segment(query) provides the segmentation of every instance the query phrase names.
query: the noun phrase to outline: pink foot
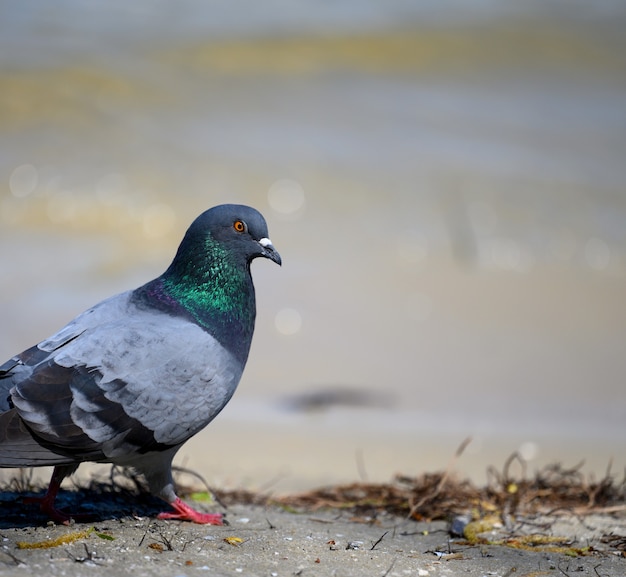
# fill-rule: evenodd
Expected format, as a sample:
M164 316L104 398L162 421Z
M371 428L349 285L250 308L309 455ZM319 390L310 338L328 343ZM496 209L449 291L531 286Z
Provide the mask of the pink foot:
M216 513L218 514L201 513L193 509L179 498L178 498L169 505L177 512L163 512L158 515L158 519L170 519L190 521L200 524L223 525L223 518L222 514Z
M55 508L54 503L62 482L64 478L71 474L76 469L77 465L69 465L55 466L46 494L41 497L27 497L23 499L23 503L32 503L39 504L41 511L49 516L54 522L66 525L69 525L72 519L79 521L87 521L94 518L92 516L83 514L81 515L69 515Z
M88 521L94 517L86 514L80 514L70 515L54 507L54 503L55 497L47 494L42 497L27 497L23 498L23 503L34 504L38 504L42 512L50 517L50 519L56 523L66 525L70 525L71 521Z

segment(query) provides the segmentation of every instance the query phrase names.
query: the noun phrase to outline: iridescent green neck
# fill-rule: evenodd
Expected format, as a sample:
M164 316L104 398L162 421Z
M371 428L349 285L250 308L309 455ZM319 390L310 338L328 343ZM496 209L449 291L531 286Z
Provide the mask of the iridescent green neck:
M172 264L162 278L162 290L191 316L196 323L209 332L229 348L245 344L246 356L253 330L256 311L254 289L248 264L243 258L237 259L238 255L230 253L208 235L200 242L196 241L187 246L182 246Z

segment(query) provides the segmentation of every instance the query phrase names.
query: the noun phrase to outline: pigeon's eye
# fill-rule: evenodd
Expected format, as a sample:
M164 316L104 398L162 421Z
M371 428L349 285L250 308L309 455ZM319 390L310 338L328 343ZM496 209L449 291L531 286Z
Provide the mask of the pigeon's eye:
M236 220L233 225L233 227L237 232L242 233L247 231L247 226L245 222L241 220Z

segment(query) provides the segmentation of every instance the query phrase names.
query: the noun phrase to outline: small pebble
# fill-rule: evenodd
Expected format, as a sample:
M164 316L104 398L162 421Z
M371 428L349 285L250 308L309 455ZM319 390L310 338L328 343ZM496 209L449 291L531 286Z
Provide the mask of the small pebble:
M459 515L453 519L450 525L449 532L452 536L456 536L461 537L464 535L464 530L471 520L470 516L466 515Z

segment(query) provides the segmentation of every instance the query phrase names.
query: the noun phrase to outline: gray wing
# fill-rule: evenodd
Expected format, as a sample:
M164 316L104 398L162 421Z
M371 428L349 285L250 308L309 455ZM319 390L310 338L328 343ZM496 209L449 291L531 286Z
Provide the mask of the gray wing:
M87 460L121 462L132 462L132 455L168 449L182 443L209 423L230 399L239 381L243 368L213 337L188 320L134 305L129 292L108 300L85 312L49 339L15 357L0 368L0 390L8 391L0 419L0 466L26 466Z

